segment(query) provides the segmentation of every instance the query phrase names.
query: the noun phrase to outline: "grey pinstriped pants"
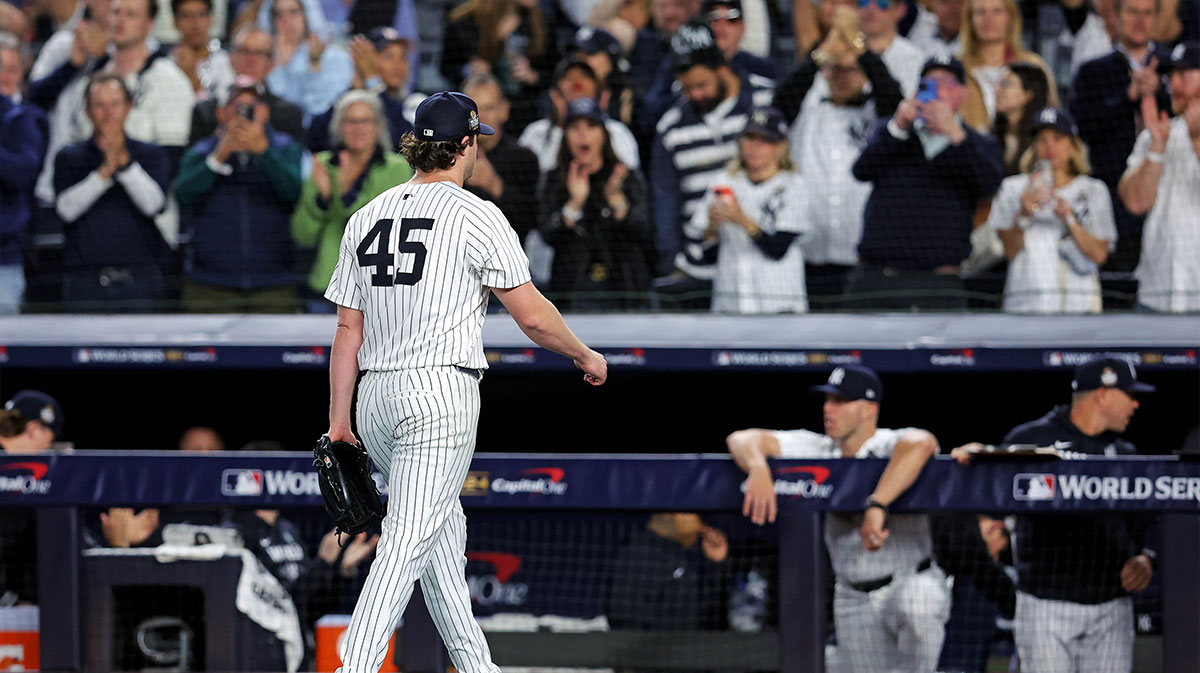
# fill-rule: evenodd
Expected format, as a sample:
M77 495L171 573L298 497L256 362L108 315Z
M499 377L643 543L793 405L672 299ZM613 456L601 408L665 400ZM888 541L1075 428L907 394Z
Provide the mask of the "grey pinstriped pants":
M412 594L413 582L420 578L427 605L455 666L464 673L498 673L482 631L472 614L469 592L464 576L466 523L459 496L474 451L480 404L477 376L452 366L388 372L368 372L359 383L357 420L359 433L377 467L388 476L389 498L376 556L354 610L346 636L342 673L377 673L385 657L387 642Z
M944 639L944 624L949 617L950 597L944 572L935 564L930 570L898 576L891 584L870 593L862 593L840 581L835 584L834 615L838 642L837 653L839 673L934 673Z
M1093 605L1043 599L1017 591L1014 636L1023 671L1030 673L1128 673L1132 668L1133 643L1135 634L1132 597L1124 597Z

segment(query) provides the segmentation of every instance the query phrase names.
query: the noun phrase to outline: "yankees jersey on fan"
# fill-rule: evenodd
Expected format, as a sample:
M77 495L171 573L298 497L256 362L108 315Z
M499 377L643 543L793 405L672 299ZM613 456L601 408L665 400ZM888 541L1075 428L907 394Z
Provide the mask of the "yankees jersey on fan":
M705 268L716 260L713 251L701 241L682 236L684 226L692 216L712 181L738 153L737 138L744 128L752 108L770 105L773 97L773 81L752 75L743 80L739 96L725 99L703 114L687 97L680 97L658 122L652 153L653 197L653 213L658 231L658 253L663 260L672 261L695 277L712 278L712 268Z
M1023 225L1018 222L1022 196L1032 178L1026 174L1005 177L993 202L987 226L1004 231L1018 226L1023 232L1024 247L1008 265L1003 305L1004 311L1031 313L1064 313L1099 312L1101 308L1099 269L1093 264L1077 270L1063 258L1061 251L1064 246L1072 246L1075 254L1082 256L1064 223L1051 205L1040 208ZM1093 236L1107 243L1109 252L1115 249L1117 236L1110 195L1103 182L1081 174L1064 186L1054 191L1054 195L1067 202L1080 224Z
M869 100L860 105L837 105L827 98L813 105L805 107L790 130L789 136L791 156L806 180L811 198L807 199L812 232L802 243L807 263L816 264L832 264L853 265L858 262L857 248L862 230L863 212L872 185L855 180L851 170L866 145L878 117L874 100Z
M890 534L881 550L873 552L864 549L860 533L863 518L862 513L842 513L828 512L825 518L825 541L836 577L847 582L862 582L874 580L903 571L914 571L921 561L932 557L931 534L927 515L888 514L886 527ZM780 458L810 458L827 459L844 457L836 441L831 437L805 430L773 431L780 445ZM854 458L889 458L897 442L915 428L895 429L878 429L860 448Z
M780 260L765 255L740 225L726 222L718 228L719 246L712 307L715 312L743 313L806 312L808 308L804 271L804 257L800 246L794 242ZM742 170L735 173L724 171L714 179L713 186L729 186L743 211L767 235L784 233L802 236L810 230L807 215L808 185L798 173L785 170L760 183L753 183ZM709 189L684 229L689 239L702 239L710 224L708 209L716 197L714 189Z
M358 353L359 369L376 371L446 366L486 369L482 346L482 329L490 288L513 288L530 281L528 261L514 231L496 205L482 200L450 181L428 183L405 183L382 193L357 212L346 226L336 268L324 297L337 304L364 312L363 344Z

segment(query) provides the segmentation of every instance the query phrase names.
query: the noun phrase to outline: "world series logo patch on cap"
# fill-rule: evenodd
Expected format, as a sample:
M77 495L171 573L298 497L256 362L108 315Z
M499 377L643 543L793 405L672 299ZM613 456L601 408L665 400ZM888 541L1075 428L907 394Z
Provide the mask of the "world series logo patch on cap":
M469 110L469 129L473 131L477 131L479 129L480 123L477 113L473 110Z

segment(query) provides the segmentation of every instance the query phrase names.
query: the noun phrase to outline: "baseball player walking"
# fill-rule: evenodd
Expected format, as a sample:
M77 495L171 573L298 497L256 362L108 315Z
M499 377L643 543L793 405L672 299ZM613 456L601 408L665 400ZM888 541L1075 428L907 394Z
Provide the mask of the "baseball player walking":
M826 383L813 389L824 394L824 435L804 430L778 431L751 429L731 433L726 442L735 461L748 475L743 513L759 524L775 520L777 508L773 477L766 458L889 458L889 462L861 513L828 512L825 519L825 541L836 577L834 611L839 669L848 673L933 673L944 641L944 624L949 615L950 598L943 571L933 562L930 528L927 515L889 514L887 507L910 487L938 446L935 437L925 430L911 428L896 430L876 428L883 388L876 373L863 366L847 366L834 369Z
M457 669L465 673L498 673L483 634L473 616L464 575L465 517L458 497L474 450L480 403L478 383L486 366L481 335L489 291L494 292L522 329L539 346L573 359L591 385L603 385L608 371L604 357L581 342L566 325L556 308L529 282L528 261L510 225L497 207L462 189L477 159L476 135L495 132L479 121L476 103L462 93L442 92L423 101L416 111L414 130L402 138L400 151L417 172L414 178L381 194L352 216L343 237L339 260L325 296L338 305L338 323L331 354L330 439L356 442L350 427L351 400L360 368L364 373L358 391L357 426L374 463L387 475L390 496L376 557L356 605L345 640L343 673L375 673L383 662L387 643L412 593L413 581L420 579L431 614Z

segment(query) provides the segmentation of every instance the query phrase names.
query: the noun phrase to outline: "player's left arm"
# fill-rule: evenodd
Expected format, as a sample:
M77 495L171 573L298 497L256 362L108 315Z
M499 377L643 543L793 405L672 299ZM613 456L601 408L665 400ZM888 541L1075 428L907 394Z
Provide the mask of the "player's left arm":
M930 433L923 430L914 430L907 433L897 441L885 470L871 496L872 501L887 508L913 484L928 461L938 450L937 439ZM864 547L871 551L879 550L890 533L885 529L887 510L873 505L865 510L863 524L860 531Z
M358 444L351 430L350 414L355 384L359 371L357 356L363 341L364 315L362 311L339 305L337 327L331 350L330 361L330 388L331 392L328 435L331 441L345 441Z

